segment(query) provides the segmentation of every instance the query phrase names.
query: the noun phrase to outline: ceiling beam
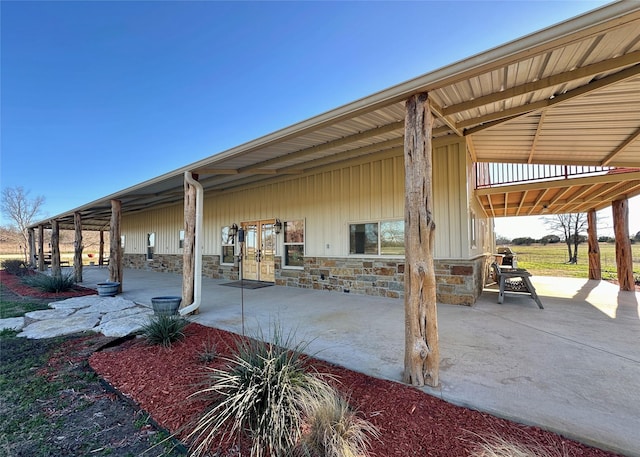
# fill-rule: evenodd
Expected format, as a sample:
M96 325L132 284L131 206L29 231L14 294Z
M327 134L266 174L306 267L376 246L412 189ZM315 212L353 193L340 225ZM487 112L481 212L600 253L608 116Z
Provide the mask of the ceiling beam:
M534 209L536 209L538 206L542 201L549 190L547 187L546 189L542 190L540 194L535 200L528 214L529 215L531 215Z
M508 99L545 89L558 85L612 71L623 67L640 63L640 51L634 51L634 52L562 73L546 77L534 82L527 83L497 92L478 97L468 101L442 108L442 115L447 116L500 101L504 101Z
M457 126L455 121L444 114L443 113L443 109L434 101L431 98L429 101L430 107L432 112L446 124L457 136L462 137L464 133Z
M543 110L540 115L536 129L536 130L527 162L529 164L533 163L533 159L536 149L537 144L541 134L542 128L547 111Z
M603 88L636 76L640 73L640 63L631 67L572 90L557 96L501 111L470 119L456 123L459 128L466 129L464 135L470 135L521 116L530 114L534 112L554 106ZM491 125L483 125L489 123Z
M526 197L528 193L528 191L524 191L520 200L520 202L516 210L516 215L518 215L519 216L526 199Z
M608 166L611 162L617 155L621 153L639 137L640 137L640 128L639 128L631 135L612 152L602 161L601 166Z
M234 175L238 174L238 170L234 169L214 168L200 168L195 170L192 172L201 175Z
M366 140L376 136L404 130L404 120L402 120L371 129L352 135L334 140L321 144L280 156L269 159L256 164L238 169L238 173L244 173L251 169L261 168L282 162L300 158L305 156L322 152L347 145L354 142Z

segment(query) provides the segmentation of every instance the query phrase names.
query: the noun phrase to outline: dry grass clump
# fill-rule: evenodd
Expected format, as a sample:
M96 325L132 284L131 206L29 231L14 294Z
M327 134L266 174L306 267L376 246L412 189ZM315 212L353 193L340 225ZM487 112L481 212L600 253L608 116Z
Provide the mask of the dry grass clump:
M363 457L368 455L367 451L371 438L378 438L379 434L378 429L367 420L358 416L356 412L352 410L347 400L333 389L326 389L304 405L306 418L306 429L303 435L299 446L295 453L297 456L312 457Z
M570 457L566 449L557 449L549 450L547 446L535 440L531 440L531 444L525 444L504 438L498 434L493 434L486 436L475 435L480 439L468 457Z
M206 368L204 386L190 397L205 401L208 405L192 426L186 437L193 456L204 456L222 445L243 436L251 441L251 457L333 456L338 457L365 456L369 435L377 436L377 430L350 410L348 404L326 383L327 376L319 374L309 367L303 354L304 344L295 344L291 334L285 337L277 326L271 337L272 344L263 341L262 335L254 339L239 339L235 355L225 359L225 368Z

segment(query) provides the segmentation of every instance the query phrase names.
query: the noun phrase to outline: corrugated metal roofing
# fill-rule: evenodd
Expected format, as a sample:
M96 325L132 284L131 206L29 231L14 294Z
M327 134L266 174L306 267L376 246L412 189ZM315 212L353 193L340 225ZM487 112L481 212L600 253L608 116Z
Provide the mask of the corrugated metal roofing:
M86 229L108 226L110 198L121 199L123 212L134 211L151 205L176 202L182 199L183 175L186 170L198 173L205 189L221 191L283 174L296 173L366 154L372 154L403 145L404 100L413 94L428 91L436 117L433 138L461 135L470 137L470 150L473 160L483 162L550 163L640 167L640 2L622 1L610 5L427 74L203 160L58 216L62 227L72 227L74 211L81 211ZM615 185L621 195L630 196L640 193L640 189ZM532 197L530 189L522 198L500 194L505 201L511 198L519 202Z

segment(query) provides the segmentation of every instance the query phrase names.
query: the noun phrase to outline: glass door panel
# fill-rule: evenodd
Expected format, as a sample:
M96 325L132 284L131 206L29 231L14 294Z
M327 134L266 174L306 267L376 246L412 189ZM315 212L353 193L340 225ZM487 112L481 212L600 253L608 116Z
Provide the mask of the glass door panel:
M245 231L245 241L242 272L243 279L264 281L271 282L275 282L275 257L276 237L273 219L268 221L245 222L241 224Z
M242 266L243 270L243 279L258 280L259 278L259 268L258 255L259 251L258 236L258 225L254 223L247 224L242 224L245 231L245 242L243 264Z

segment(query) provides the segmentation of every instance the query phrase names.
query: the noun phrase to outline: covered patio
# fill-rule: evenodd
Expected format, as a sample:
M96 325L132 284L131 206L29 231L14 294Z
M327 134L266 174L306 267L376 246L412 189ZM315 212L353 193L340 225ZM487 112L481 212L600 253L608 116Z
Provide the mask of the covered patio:
M437 309L441 352L440 388L421 388L447 401L553 431L588 444L633 456L640 456L640 437L637 432L640 403L637 387L640 376L640 293L621 292L616 285L603 281L533 276L533 281L545 306L541 311L529 297L509 295L502 306L497 304L497 291L486 290L473 307L440 304ZM188 318L205 325L242 333L244 316L245 334L254 335L259 327L267 336L269 326L276 322L286 331L293 330L299 340L309 341L309 350L314 356L372 376L397 381L402 379L404 348L404 309L402 300L274 286L253 290L224 286L230 281L203 278L200 314ZM181 275L126 269L122 296L149 305L153 296L180 294L182 283ZM85 269L83 285L93 287L108 277L107 268L90 267Z

